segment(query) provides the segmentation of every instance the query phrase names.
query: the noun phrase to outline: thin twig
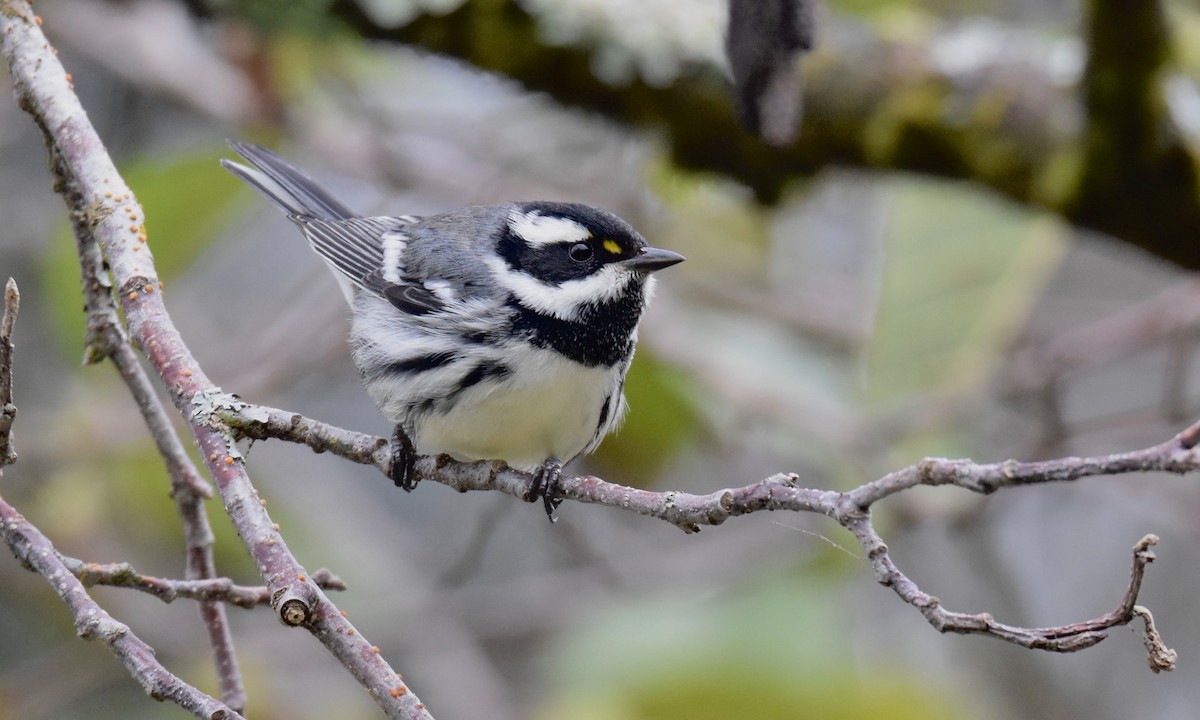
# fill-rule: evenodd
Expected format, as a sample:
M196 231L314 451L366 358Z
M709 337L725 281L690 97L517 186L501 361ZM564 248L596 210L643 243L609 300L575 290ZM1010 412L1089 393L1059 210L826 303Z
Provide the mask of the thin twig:
M14 349L12 335L20 304L20 295L14 278L9 278L5 287L4 309L3 317L0 321L0 474L4 466L14 463L17 459L12 432L12 427L16 417L17 409L13 401L13 371Z
M1004 381L1006 391L1015 395L1043 391L1063 376L1083 369L1103 366L1128 355L1200 329L1200 279L1189 279L1166 288L1154 296L1094 322L1058 335L1051 341L1029 345L1015 353L1006 366Z
M0 534L19 561L31 570L41 575L65 603L73 616L77 632L82 639L100 639L122 663L150 697L162 701L171 701L195 716L207 720L235 720L243 717L238 712L187 683L171 673L156 660L154 650L131 631L129 627L115 620L92 599L82 584L63 563L49 540L4 500L0 498Z
M16 557L25 567L42 575L71 611L80 638L102 640L152 698L171 701L198 717L207 720L232 720L242 717L237 711L203 693L172 674L156 660L153 649L107 613L90 597L78 579L73 576L49 540L10 505L0 497L0 534ZM11 335L19 309L19 296L15 282L10 278L6 286L4 317L0 322L0 392L6 409L12 405L11 384L13 357ZM14 406L13 413L4 413L10 423L4 427L3 438L7 450L0 457L0 468L16 456L11 447L11 421L16 415Z
M228 578L191 579L183 580L161 578L140 574L128 563L94 564L60 554L59 558L67 569L87 587L98 585L131 588L154 596L167 603L179 598L208 602L228 603L248 609L271 604L270 594L266 586L250 586L236 585ZM312 581L325 590L345 590L346 586L342 580L328 570L323 568L313 573Z

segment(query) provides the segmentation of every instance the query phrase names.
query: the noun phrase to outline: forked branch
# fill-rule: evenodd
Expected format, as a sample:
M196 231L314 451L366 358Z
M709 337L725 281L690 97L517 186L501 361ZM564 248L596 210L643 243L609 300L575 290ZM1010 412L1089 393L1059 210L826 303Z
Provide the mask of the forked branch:
M1101 456L1060 458L1041 462L1008 461L986 464L959 459L929 458L845 492L802 488L796 474L777 474L750 485L699 495L675 491L652 492L615 484L590 476L562 478L559 488L560 498L603 505L661 519L691 533L734 517L767 510L819 513L831 517L853 534L863 548L878 580L920 611L938 631L986 635L1029 648L1069 653L1095 645L1106 637L1104 630L1129 623L1138 615L1135 609L1145 567L1155 557L1149 548L1159 540L1150 534L1135 545L1132 578L1118 609L1099 618L1057 627L1027 628L998 623L987 613L963 613L946 610L937 598L921 590L893 561L887 546L872 524L870 509L878 501L918 486L953 485L985 495L1003 488L1080 480L1090 477L1148 471L1188 473L1200 470L1200 454L1194 449L1200 438L1200 421L1164 443L1136 451ZM206 407L245 438L275 438L306 445L318 452L328 451L358 463L373 465L388 478L390 457L387 440L335 427L307 417L222 396L222 401L209 398ZM496 462L460 463L448 457L419 457L415 467L418 478L444 484L459 491L494 490L524 499L534 477ZM1174 669L1175 654L1164 645L1151 623L1146 623L1146 644L1154 671Z

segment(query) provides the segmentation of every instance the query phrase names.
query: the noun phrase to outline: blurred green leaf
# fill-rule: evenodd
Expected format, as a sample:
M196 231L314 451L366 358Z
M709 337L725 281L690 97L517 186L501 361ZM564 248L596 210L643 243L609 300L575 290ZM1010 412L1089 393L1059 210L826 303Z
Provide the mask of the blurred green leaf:
M658 360L648 352L640 351L626 377L625 392L630 409L620 430L604 441L594 459L603 474L611 474L625 482L641 486L649 485L662 469L672 461L676 452L697 433L698 417L684 373Z
M793 720L797 718L917 720L960 719L971 716L916 676L880 658L881 668L863 672L847 641L845 627L851 621L838 594L839 582L785 575L747 586L728 596L704 600L680 594L626 608L583 624L552 659L552 676L561 693L537 715L541 718L569 717L575 720L724 720L730 718Z
M261 32L265 34L277 34L283 32L297 32L315 35L320 35L341 26L328 11L334 0L233 0L226 3L223 10L239 15Z
M1056 269L1067 246L1066 229L1046 216L1034 214L966 186L908 178L897 184L886 242L886 261L876 329L870 349L869 374L865 400L871 404L884 404L915 393L967 391L982 385L1033 308L1040 291Z

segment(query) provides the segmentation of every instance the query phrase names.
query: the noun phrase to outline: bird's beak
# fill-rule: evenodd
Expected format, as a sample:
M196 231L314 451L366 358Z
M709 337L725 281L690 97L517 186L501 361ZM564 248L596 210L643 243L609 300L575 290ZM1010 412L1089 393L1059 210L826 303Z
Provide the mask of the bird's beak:
M679 263L685 260L684 256L674 252L658 248L646 247L637 255L620 263L627 268L644 273L654 272Z

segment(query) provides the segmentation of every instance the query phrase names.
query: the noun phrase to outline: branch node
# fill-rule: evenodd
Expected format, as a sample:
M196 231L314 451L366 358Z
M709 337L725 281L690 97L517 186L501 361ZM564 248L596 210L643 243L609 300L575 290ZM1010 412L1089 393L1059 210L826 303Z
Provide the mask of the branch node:
M1150 669L1156 674L1165 671L1169 672L1175 669L1178 655L1176 651L1166 646L1155 625L1151 612L1143 606L1138 605L1133 608L1133 614L1141 618L1145 625L1143 640Z
M1200 442L1200 422L1197 422L1185 429L1176 436L1176 440L1183 449L1188 450L1195 448Z
M312 617L312 608L316 598L313 591L313 586L307 582L307 578L301 575L296 581L276 591L272 596L272 604L276 609L282 623L293 628L307 624Z
M1134 549L1135 555L1147 562L1152 562L1156 557L1149 548L1158 544L1161 540L1157 535L1150 533L1145 536L1135 544Z
M320 587L327 590L346 590L347 586L343 580L326 568L321 568L312 573L311 577L314 583Z
M310 608L305 602L297 598L292 598L285 601L280 608L280 616L283 623L289 626L301 626L307 622L311 614Z

